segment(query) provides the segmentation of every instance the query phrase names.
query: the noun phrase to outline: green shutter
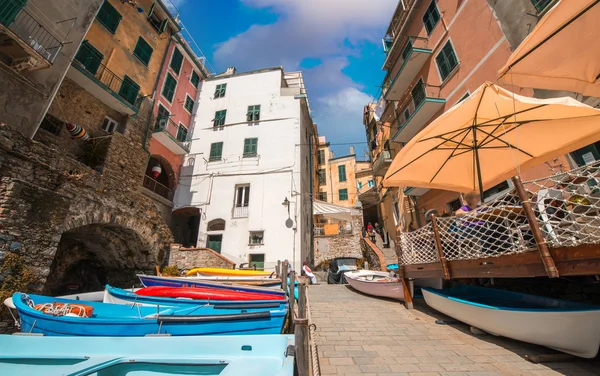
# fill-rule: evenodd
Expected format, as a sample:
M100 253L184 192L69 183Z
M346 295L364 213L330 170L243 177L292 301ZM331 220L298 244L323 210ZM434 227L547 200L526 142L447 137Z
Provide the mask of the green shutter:
M129 77L125 76L118 94L128 102L133 105L135 105L140 88L138 84Z
M183 56L179 50L179 49L175 47L172 56L170 64L171 69L176 73L179 75L183 61Z
M21 10L26 4L28 0L0 0L0 23L6 26L10 26L12 22L16 19Z
M192 112L194 105L195 102L188 96L186 96L186 98L185 102L184 107L188 112L192 113Z
M429 6L426 10L422 20L423 20L424 25L427 33L429 36L439 21L440 19L440 14L436 4L434 0L432 0Z
M194 71L193 70L190 81L191 81L195 88L199 88L198 87L200 80L200 76Z
M223 126L225 123L226 115L226 111L228 110L219 110L221 111L216 111L215 116L213 123L214 126Z
M168 22L168 18L165 18L160 25L159 30L159 34L163 33L166 29Z
M221 98L225 96L226 90L226 84L219 84L221 85L217 85L214 96L214 98Z
M223 142L219 142L217 143L212 143L211 146L210 152L209 161L212 161L221 160L222 156Z
M251 105L253 106L248 106L247 117L247 121L259 121L260 119L260 105Z
M151 58L153 52L153 48L141 37L139 37L139 38L133 53L143 64L147 66L148 65Z
M163 88L161 94L170 102L172 102L174 96L177 83L176 79L169 73L167 73L167 77L164 83Z
M177 136L177 140L181 142L186 142L187 140L188 129L182 125L180 125L178 129Z
M76 55L75 54L75 59L81 63L85 68L86 70L95 75L97 72L103 58L103 54L101 53L95 48L86 40L81 45Z
M339 167L338 165L338 170L339 180L340 182L344 182L347 180L346 175L346 170L345 165L340 165Z
M246 157L253 157L257 155L257 146L258 138L248 138L244 140L244 147L243 156Z
M148 14L147 18L150 18L152 15L154 11L156 4L157 3L153 3Z
M454 50L452 45L449 40L436 57L436 63L438 68L443 82L446 79L458 64L458 61Z
M339 200L341 201L348 200L348 190L346 189L339 189L338 193L339 195Z
M170 114L168 110L163 106L159 103L158 111L155 124L155 131L166 130Z
M97 20L113 34L115 33L117 29L122 18L121 14L106 0L105 0L98 13L96 17Z

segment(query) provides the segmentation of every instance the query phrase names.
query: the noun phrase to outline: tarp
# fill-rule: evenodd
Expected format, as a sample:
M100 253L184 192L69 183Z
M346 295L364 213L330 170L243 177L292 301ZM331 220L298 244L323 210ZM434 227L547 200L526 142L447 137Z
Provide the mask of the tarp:
M313 205L313 215L321 215L325 217L349 222L352 220L352 216L360 215L360 210L355 209L341 206L317 200L314 200Z

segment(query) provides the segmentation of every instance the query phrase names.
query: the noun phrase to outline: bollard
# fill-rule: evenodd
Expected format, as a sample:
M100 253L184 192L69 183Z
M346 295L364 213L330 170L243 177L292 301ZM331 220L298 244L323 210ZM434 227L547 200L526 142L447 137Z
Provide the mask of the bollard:
M309 376L309 346L308 319L306 313L306 285L300 284L298 287L299 296L298 297L298 317L295 321L295 328L294 332L295 336L295 347L296 361L298 373L298 376Z
M289 298L289 303L290 315L292 321L294 317L295 296L295 272L291 270L290 275L289 293L288 300Z
M277 277L281 277L281 261L279 260L278 259L276 267L275 272L277 276Z
M284 291L286 290L287 282L288 266L288 262L284 261L281 265L281 287Z

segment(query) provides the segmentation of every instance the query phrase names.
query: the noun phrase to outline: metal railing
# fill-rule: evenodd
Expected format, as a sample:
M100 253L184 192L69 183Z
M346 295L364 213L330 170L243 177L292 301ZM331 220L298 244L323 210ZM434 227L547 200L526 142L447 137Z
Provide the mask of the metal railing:
M191 142L188 134L187 139L183 140L181 138L178 131L180 126L168 117L156 117L154 127L154 133L159 132L163 132L167 134L171 139L179 144L185 151L189 152Z
M411 88L410 94L406 98L399 107L398 118L399 129L402 129L404 124L409 120L425 101L426 98L440 98L440 87L427 84L428 83L419 82Z
M2 1L0 4L0 23L6 27L35 50L45 59L52 64L64 45L55 37L39 22L35 18L28 10L29 6L25 5L25 1Z
M173 197L173 191L169 188L151 177L147 175L144 176L143 187L157 194L158 195L171 201Z
M384 65L389 72L393 71L395 66L402 66L411 55L411 51L416 48L422 49L426 49L429 41L428 38L415 36L401 36L395 40L392 46L388 52L386 58Z
M241 206L235 205L233 209L233 218L245 218L249 216L249 208L247 205L243 205Z

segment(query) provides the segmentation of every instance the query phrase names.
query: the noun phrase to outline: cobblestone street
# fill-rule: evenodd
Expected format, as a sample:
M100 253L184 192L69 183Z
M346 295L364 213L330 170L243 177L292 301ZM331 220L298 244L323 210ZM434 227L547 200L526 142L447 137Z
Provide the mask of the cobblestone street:
M491 335L472 335L467 325L460 323L445 325L435 324L436 319L449 319L428 307L422 299L415 299L415 310L406 310L400 302L370 297L357 292L344 285L323 285L309 287L309 302L313 321L317 327L317 344L322 375L338 374L343 375L494 375L600 375L600 359L590 360L574 358L570 361L535 364L525 360L524 355L543 354L552 354L554 350Z

